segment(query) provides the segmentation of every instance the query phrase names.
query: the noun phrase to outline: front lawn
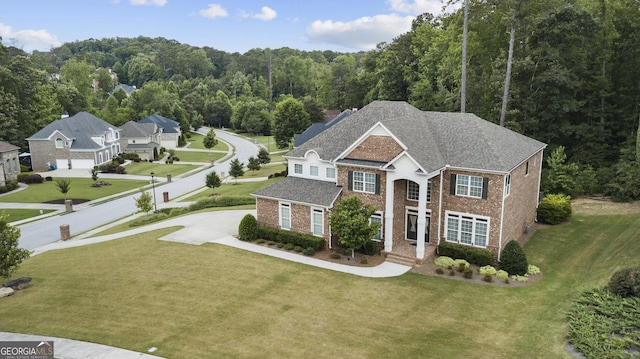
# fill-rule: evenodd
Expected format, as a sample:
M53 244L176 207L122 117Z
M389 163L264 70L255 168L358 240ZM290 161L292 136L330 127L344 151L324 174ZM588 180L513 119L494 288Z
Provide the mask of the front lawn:
M285 177L276 177L268 180L251 182L223 183L220 187L213 189L208 189L181 200L181 202L189 202L196 201L201 198L209 196L213 194L227 196L250 196L254 192L278 181Z
M195 151L191 151L185 150L187 151L176 151L174 156L179 157L180 161L189 162L193 162L210 163L214 161L218 160L226 155L226 153L218 152L209 152Z
M50 210L28 209L1 209L0 214L5 214L9 215L8 222L13 222L21 220L38 216L42 214L53 212L55 210Z
M155 162L132 162L125 167L127 174L134 175L150 176L151 171L157 177L163 177L170 173L172 176L176 176L198 168L198 166L189 164L181 164L177 163L171 164L167 164Z
M148 181L123 179L105 179L104 181L111 185L98 187L92 187L93 180L89 178L71 178L70 190L67 194L67 199L80 199L93 200L144 186L150 182ZM26 189L2 196L0 196L0 202L35 203L45 203L58 200L63 200L64 196L57 189L55 181L45 181L40 184L30 184Z
M16 276L33 276L32 287L2 300L0 330L63 337L112 345L142 352L157 346L156 355L169 358L200 358L223 357L250 358L334 358L338 357L363 358L573 358L566 348L567 314L571 303L583 290L604 284L616 268L640 264L640 219L638 215L579 215L571 223L539 230L525 246L529 261L543 269L543 276L537 283L517 288L490 286L411 273L399 277L378 279L353 276L214 244L196 246L155 240L173 230L166 229L89 246L49 252L26 260Z
M206 148L203 144L203 140L205 136L201 134L192 132L191 134L191 138L186 140L191 144L186 149L199 149L206 150ZM212 146L211 150L223 151L227 152L229 149L228 145L225 142L218 139L218 143L213 147Z

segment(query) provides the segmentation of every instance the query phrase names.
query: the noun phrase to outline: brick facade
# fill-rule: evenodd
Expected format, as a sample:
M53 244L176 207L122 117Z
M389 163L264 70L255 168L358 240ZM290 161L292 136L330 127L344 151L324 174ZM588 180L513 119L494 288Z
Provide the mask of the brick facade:
M372 135L366 139L347 155L344 157L348 158L375 161L386 162L390 161L403 151L403 149L392 137L388 136Z

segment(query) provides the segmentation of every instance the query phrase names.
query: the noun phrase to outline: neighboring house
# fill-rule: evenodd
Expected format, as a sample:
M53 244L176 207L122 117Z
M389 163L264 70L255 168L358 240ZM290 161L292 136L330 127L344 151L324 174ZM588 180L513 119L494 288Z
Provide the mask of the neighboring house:
M162 131L160 139L160 145L168 149L174 149L178 147L178 140L181 134L180 125L178 122L159 115L157 114L153 114L142 119L137 122L140 123L153 123L157 125Z
M13 145L4 141L0 141L0 186L4 186L7 181L17 180L18 176L20 172L19 155L19 147Z
M160 140L162 132L160 128L154 123L140 123L129 121L121 127L120 141L123 152L136 153L143 159L152 160L154 159L154 148L160 147Z
M120 137L120 129L86 112L80 112L73 116L63 118L54 121L27 139L29 143L33 171L44 171L50 169L54 164L57 168L80 169L90 169L95 166L111 162L113 157L121 152Z
M288 177L253 194L257 199L257 218L259 224L324 237L330 249L336 245L336 238L332 238L329 223L329 212L343 198L356 195L365 203L373 205L377 210L370 220L382 223L381 230L375 237L388 260L420 263L442 242L487 249L499 260L501 250L508 241L520 238L534 222L538 203L541 168L545 144L484 120L472 114L432 112L423 112L405 102L375 101L283 156L288 160Z
M294 135L294 148L300 146L310 139L312 138L348 117L351 113L351 111L344 111L328 122L314 123L306 129L303 133Z
M123 84L119 84L115 86L113 91L111 92L115 93L117 90L122 89L126 92L127 97L129 97L133 92L137 90L135 85L131 86L132 85Z

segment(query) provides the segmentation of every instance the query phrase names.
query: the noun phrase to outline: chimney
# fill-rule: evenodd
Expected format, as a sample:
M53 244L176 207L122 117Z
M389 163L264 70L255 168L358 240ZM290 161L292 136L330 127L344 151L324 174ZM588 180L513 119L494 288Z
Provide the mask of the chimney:
M61 115L61 119L68 118L69 116L68 112L65 111L65 113L64 111Z

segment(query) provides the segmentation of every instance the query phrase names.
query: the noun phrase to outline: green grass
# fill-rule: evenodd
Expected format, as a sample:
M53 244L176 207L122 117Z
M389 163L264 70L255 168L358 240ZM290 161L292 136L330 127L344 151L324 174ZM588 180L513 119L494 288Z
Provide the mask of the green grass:
M263 145L271 152L282 151L276 145L275 136L256 136L255 134L247 133L239 133L238 135L247 139L255 143L259 143Z
M286 170L286 166L283 164L277 163L275 164L271 164L263 165L260 170L256 171L245 170L245 174L239 179L246 178L263 177L267 177L272 174Z
M616 268L640 264L640 215L575 216L570 223L538 231L524 247L530 262L543 268L543 276L538 282L519 288L491 286L411 273L395 278L364 278L317 268L214 244L195 246L155 240L173 229L166 229L88 246L48 252L25 261L15 276L32 276L32 287L2 300L0 330L62 337L106 344L143 352L152 347L159 348L154 354L164 357L197 358L225 357L246 358L333 358L338 357L361 358L574 358L565 348L567 316L570 304L583 290L604 284Z
M189 162L197 162L208 163L218 160L226 155L226 153L216 152L208 152L186 151L176 151L175 155L182 161Z
M200 149L204 150L207 148L203 144L204 135L197 133L191 133L191 138L187 140L190 144L187 149ZM218 140L218 144L210 150L226 151L225 152L229 150L228 145L223 141Z
M53 212L55 210L50 210L28 209L0 209L0 214L5 214L9 215L8 221L13 222L29 218L35 217L41 215L40 211L42 211L42 214Z
M122 179L107 179L103 181L111 184L110 186L96 187L92 187L93 180L89 178L71 178L70 190L67 194L67 199L83 199L92 200L137 188L141 187L149 183L149 181L134 180ZM55 181L45 181L40 184L32 184L26 189L0 197L0 202L37 203L45 203L51 201L64 199L64 197L57 189L55 185Z
M217 194L227 196L249 196L251 193L256 191L283 179L283 177L279 177L263 181L251 182L225 183L215 189L208 189L181 200L181 202L189 202L196 201L201 198L206 197L214 193Z
M172 176L176 176L198 168L196 165L173 163L175 164L168 164L153 162L155 163L143 162L133 162L125 167L127 174L134 175L141 175L150 177L150 173L153 172L156 177L163 177L170 173Z

